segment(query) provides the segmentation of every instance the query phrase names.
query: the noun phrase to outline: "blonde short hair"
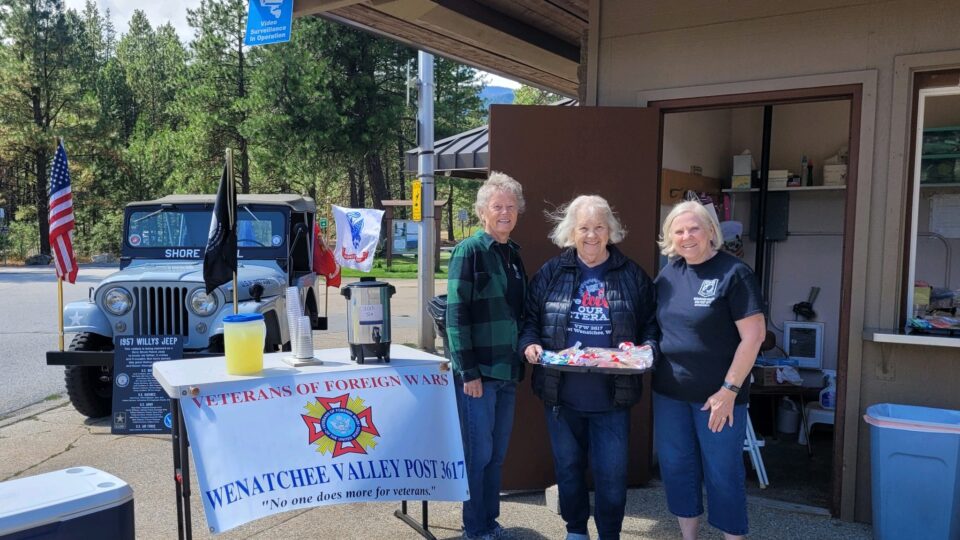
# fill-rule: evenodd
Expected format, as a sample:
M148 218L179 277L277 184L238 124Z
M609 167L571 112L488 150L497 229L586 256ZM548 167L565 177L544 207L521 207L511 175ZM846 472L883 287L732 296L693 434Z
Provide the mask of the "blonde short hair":
M671 231L674 220L682 214L687 213L692 213L702 226L709 229L710 243L715 250L722 246L723 240L720 227L715 218L699 201L685 201L676 205L669 213L663 222L661 234L658 243L662 254L670 258L676 257L677 255Z
M483 220L482 212L495 192L501 192L513 195L516 198L518 214L523 212L525 208L525 204L522 187L520 183L505 173L493 171L489 174L488 178L479 189L477 193L474 209L477 216L482 224Z
M626 235L626 231L609 204L603 197L596 195L582 195L559 207L555 212L547 214L548 218L556 223L549 235L550 240L560 248L566 248L574 245L574 233L576 226L578 212L585 212L589 215L597 216L606 222L609 232L609 242L615 244L623 240Z

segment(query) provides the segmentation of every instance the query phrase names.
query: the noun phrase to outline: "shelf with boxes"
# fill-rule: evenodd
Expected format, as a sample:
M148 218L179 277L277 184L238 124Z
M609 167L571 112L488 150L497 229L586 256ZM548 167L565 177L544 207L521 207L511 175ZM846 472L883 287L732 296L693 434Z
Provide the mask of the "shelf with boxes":
M949 183L921 183L920 188L924 190L936 189L947 188L960 188L960 182L953 182Z
M791 192L820 191L827 191L842 190L846 189L846 185L818 185L814 186L779 187L768 188L768 191L774 192L787 191ZM758 192L759 188L754 188L746 189L742 188L740 189L723 189L722 192L727 193L743 193Z
M923 137L920 168L920 184L943 184L960 183L960 126L947 126L949 127L928 128L923 130Z

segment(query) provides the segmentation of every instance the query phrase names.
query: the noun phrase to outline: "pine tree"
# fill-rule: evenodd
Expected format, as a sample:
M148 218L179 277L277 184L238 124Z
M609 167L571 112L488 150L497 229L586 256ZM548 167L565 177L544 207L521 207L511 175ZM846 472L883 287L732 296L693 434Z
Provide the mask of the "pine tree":
M28 162L29 171L33 179L40 254L50 254L47 215L48 168L55 144L54 135L65 135L64 119L83 97L78 69L84 63L76 44L81 40L81 24L75 12L65 10L62 0L1 0L0 5L0 33L7 41L0 57L0 105L7 128L0 143L6 147L5 151L21 154Z

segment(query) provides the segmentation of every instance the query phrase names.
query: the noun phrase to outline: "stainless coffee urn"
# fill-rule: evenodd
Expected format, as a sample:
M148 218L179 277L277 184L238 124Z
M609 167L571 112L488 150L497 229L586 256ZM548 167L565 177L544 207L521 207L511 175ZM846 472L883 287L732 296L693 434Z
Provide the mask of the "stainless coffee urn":
M362 364L366 357L376 358L383 361L389 362L391 334L390 317L390 299L396 290L393 285L383 282L377 281L372 277L362 277L359 282L352 283L342 288L341 293L347 300L347 314L348 341L351 352L351 359Z

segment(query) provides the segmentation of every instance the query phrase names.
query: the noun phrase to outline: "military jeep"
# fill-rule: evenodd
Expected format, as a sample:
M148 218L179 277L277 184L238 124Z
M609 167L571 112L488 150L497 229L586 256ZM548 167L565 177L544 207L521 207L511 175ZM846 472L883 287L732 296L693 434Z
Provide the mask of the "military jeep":
M172 195L157 200L131 203L125 207L120 269L91 289L87 300L68 304L64 309L64 333L75 333L68 350L47 352L47 365L64 365L66 388L73 406L88 418L110 415L112 405L114 337L123 335L181 336L185 358L223 354L223 318L233 313L233 282L228 282L207 296L203 279L203 260L215 199L215 195ZM302 312L310 316L314 330L321 327L317 301L323 285L311 266L314 235L315 204L312 199L294 195L238 195L237 222L238 265L237 272L239 313L262 313L267 329L265 351L289 350L285 289L290 286L299 287Z

